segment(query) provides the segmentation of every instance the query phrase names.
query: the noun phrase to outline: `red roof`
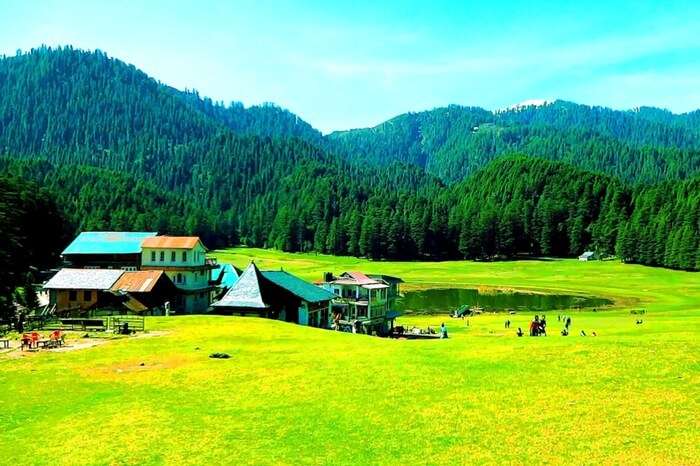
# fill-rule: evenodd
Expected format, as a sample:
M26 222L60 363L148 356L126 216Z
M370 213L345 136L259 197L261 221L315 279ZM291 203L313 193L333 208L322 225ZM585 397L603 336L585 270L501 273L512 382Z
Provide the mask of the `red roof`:
M142 247L147 248L156 248L179 249L193 249L200 241L199 237L171 236L157 236L155 237L146 238L142 243Z
M349 275L356 281L360 284L370 284L377 283L377 281L370 278L364 274L358 271L349 271L351 272L346 272L348 276Z

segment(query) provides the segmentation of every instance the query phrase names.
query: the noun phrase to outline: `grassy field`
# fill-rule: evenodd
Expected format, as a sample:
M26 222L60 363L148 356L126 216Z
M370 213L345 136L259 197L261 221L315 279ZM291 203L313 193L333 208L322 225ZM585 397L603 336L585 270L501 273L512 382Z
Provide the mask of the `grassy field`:
M395 263L246 249L216 253L220 261L245 266L252 257L262 269L281 267L308 279L318 279L322 272L356 269L402 276L410 288L479 285L595 294L617 300L617 310L572 313L574 332L596 330L598 337L517 338L503 327L504 315L482 315L465 322L437 316L410 317L404 323L435 326L445 319L451 336L449 340L399 341L325 331L254 318L214 317L148 318L151 337L116 339L90 349L61 353L42 352L18 357L15 352L0 356L0 463L103 464L237 464L246 463L375 464L534 463L600 464L699 464L700 401L700 275L625 265L611 262L541 261L494 263ZM628 308L646 307L643 325L637 325ZM207 357L214 351L231 353L232 359L218 361ZM513 316L513 327L525 326L531 315ZM553 313L549 316L553 334L559 328Z

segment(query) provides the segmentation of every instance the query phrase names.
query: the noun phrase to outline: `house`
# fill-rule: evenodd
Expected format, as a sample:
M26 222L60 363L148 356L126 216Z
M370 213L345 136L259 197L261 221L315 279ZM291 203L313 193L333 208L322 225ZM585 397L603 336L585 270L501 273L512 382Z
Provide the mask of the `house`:
M111 286L111 293L125 297L123 304L130 310L137 313L143 313L148 312L153 315L164 315L165 303L174 301L178 295L178 291L172 282L162 270L149 270L147 271L132 271L124 272L118 280Z
M132 270L138 270L141 263L141 244L147 238L157 236L155 232L93 232L81 232L61 254L68 268L92 268Z
M222 314L255 316L281 320L315 327L328 328L331 324L331 302L335 298L333 294L284 271L260 271L255 264L251 263L232 286L220 300L212 304L212 312Z
M380 334L386 334L393 325L393 321L399 314L392 309L399 290L399 284L403 282L400 278L380 275L369 276L356 271L342 273L338 278L326 272L320 286L336 295L333 309L334 319L340 326L369 334L376 332Z
M595 252L590 251L586 251L578 257L579 261L586 261L597 260L597 256Z
M145 238L141 244L141 270L162 270L168 276L179 292L174 303L171 303L172 312L189 314L205 312L211 303L211 295L214 288L210 283L210 270L216 268L216 262L206 257L207 250L198 237L160 236Z
M98 307L120 306L120 300L109 291L124 272L117 269L77 269L65 268L58 271L43 287L49 294L49 304L56 307L56 312L74 311L79 312L86 311Z

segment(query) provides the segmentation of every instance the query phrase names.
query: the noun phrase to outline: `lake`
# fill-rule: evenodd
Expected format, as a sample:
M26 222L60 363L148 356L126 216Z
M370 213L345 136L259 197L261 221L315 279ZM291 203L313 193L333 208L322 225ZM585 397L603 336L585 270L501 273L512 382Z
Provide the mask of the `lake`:
M400 311L416 313L448 314L463 305L467 305L482 308L486 311L507 311L511 310L528 311L544 311L603 307L613 304L612 300L591 296L582 296L559 294L543 294L491 289L435 289L406 292L404 296L398 299L395 308Z

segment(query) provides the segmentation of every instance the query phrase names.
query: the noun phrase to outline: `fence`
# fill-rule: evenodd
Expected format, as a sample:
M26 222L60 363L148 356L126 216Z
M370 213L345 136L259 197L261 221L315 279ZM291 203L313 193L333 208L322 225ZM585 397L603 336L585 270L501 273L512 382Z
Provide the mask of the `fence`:
M128 324L128 331L145 331L145 317L132 315L115 315L111 316L105 316L82 318L66 318L54 317L49 320L36 321L31 323L30 328L37 328L47 330L51 330L58 329L63 330L86 331L112 331L119 330L124 328L124 324Z

